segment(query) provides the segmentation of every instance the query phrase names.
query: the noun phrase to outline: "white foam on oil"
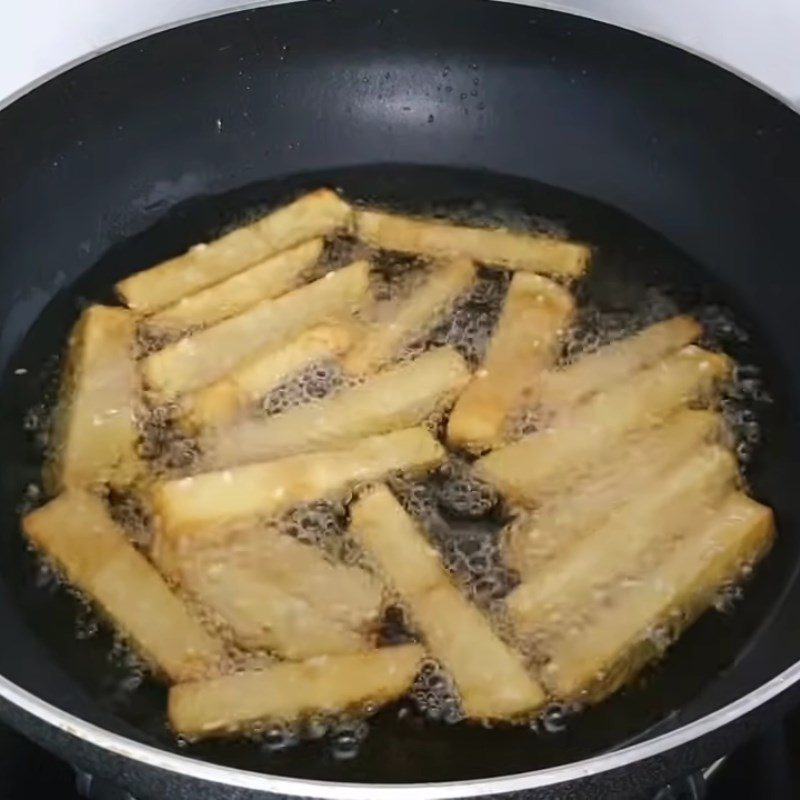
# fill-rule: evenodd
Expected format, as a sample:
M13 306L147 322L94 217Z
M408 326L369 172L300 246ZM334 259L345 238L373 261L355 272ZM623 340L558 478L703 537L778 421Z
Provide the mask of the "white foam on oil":
M294 407L321 399L343 388L348 381L338 364L331 360L324 360L310 365L289 378L269 393L262 401L261 408L268 415L280 414Z

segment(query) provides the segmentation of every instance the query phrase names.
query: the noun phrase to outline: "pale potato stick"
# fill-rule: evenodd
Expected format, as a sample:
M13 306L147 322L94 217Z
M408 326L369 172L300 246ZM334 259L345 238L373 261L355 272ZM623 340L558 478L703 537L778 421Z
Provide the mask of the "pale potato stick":
M714 412L701 410L680 410L660 427L634 438L617 452L609 454L610 463L601 465L581 484L569 486L565 492L544 503L535 513L534 519L526 524L512 524L505 535L505 555L507 562L523 576L534 576L554 557L605 522L612 513L656 481L670 468L691 455L706 442L719 437L724 429L722 418Z
M556 418L552 426L490 453L476 462L475 473L514 501L526 504L540 500L580 477L593 465L600 461L629 434L657 425L683 405L708 395L716 384L730 372L730 361L724 356L690 346L634 376L628 382L608 389Z
M452 582L437 555L415 523L406 513L385 486L378 486L360 498L351 508L351 533L377 562L384 576L408 609L413 622L431 653L453 677L465 715L479 719L498 719L511 718L536 711L546 700L543 690L527 672L521 658L498 637L483 613L462 595Z
M356 232L361 239L376 247L439 257L464 256L491 266L495 265L518 270L568 276L580 276L587 268L591 253L587 246L575 242L560 240L542 235L518 233L502 229L473 228L431 219L416 219L374 211L364 210L355 213Z
M476 270L472 262L467 259L455 259L434 266L425 284L412 293L404 301L393 307L389 316L376 320L371 331L349 352L344 360L345 369L354 375L371 372L397 357L405 345L428 332L450 311L456 299L472 286L476 278Z
M210 680L188 683L172 688L169 697L169 720L176 733L192 738L225 735L247 730L257 723L294 721L314 713L333 713L353 709L363 712L368 704L382 705L398 698L410 688L425 653L419 645L410 644L347 655L317 657L303 662L277 664L262 670L241 673Z
M249 525L229 531L222 540L211 545L204 556L209 562L230 563L251 571L255 579L259 578L303 600L322 614L357 630L366 630L379 618L383 597L381 583L363 568L329 560L318 547L304 543L270 525ZM187 551L187 559L192 557Z
M444 407L469 380L469 370L462 357L450 347L442 347L424 354L413 361L390 368L334 395L290 409L280 414L260 419L245 419L229 427L210 432L201 441L205 454L205 463L213 468L256 461L263 461L303 452L340 447L353 440L419 424L436 410Z
M123 486L132 482L141 470L136 450L138 437L135 416L140 384L134 361L136 323L134 315L125 309L101 306L92 306L83 312L71 335L59 406L54 427L53 458L46 471L48 487L54 492L66 487L92 487L106 482Z
M512 719L539 711L546 702L545 693L536 680L527 672L521 656L499 638L482 612L461 594L454 585L447 583L433 587L424 595L408 600L411 617L430 651L442 664L454 680L463 711L468 718L484 720Z
M702 328L693 318L685 316L677 316L649 326L636 334L610 344L582 357L574 363L562 369L543 374L538 394L538 402L545 408L559 410L575 404L594 393L615 385L629 378L634 374L696 340L702 333Z
M521 405L526 392L536 385L543 371L553 363L560 334L569 323L574 309L573 299L568 291L544 277L535 274L517 273L512 279L499 321L491 339L482 365L456 403L448 420L447 437L449 444L473 450L484 450L502 443L505 425L510 412Z
M259 303L246 311L172 344L144 359L142 363L145 381L158 399L168 400L211 384L225 375L263 348L280 345L313 325L339 320L358 310L369 294L369 265L365 262L355 262L347 267L330 273L316 281L277 298Z
M363 631L323 613L306 599L277 585L265 574L263 560L258 563L250 563L217 547L191 547L182 554L178 568L180 584L205 607L216 613L229 627L237 644L246 649L268 649L285 658L302 659L317 655L352 652L368 649L369 643Z
M246 361L223 378L196 392L185 396L182 401L185 417L190 426L201 429L220 427L230 423L243 409L259 401L291 375L316 361L339 356L351 345L358 329L356 325L342 323L316 326L302 333L295 339L277 347L269 347Z
M69 582L87 595L129 639L132 645L158 670L174 681L181 681L213 673L218 669L222 651L220 644L208 634L190 614L183 602L173 593L158 573L128 540L125 534L112 520L100 499L82 490L70 489L46 505L23 518L23 529L34 544L63 569Z
M567 699L578 698L582 701L598 701L625 683L649 661L663 653L663 636L656 638L655 632L662 629L676 636L712 604L718 591L728 582L739 578L744 568L756 561L769 547L774 536L773 511L736 492L729 496L716 513L709 514L679 542L669 556L653 570L625 589L613 604L599 608L592 622L573 634L561 637L548 644L545 655L550 659L541 674L555 696Z
M407 514L387 487L379 484L366 490L350 507L350 534L372 558L390 588L394 589L406 602L413 598L423 597L433 588L451 581L437 550L429 541L412 517Z
M126 278L116 285L117 292L126 304L137 312L148 314L170 305L180 299L226 279L261 260L313 238L324 236L350 224L352 214L350 206L329 189L321 189L310 193L246 226L237 229L210 243L196 245L183 254Z
M426 470L441 463L445 454L442 447L424 428L412 428L359 440L346 450L321 452L285 458L280 460L202 474L155 485L153 492L154 509L160 520L160 531L171 538L186 534L189 538L202 535L205 528L252 516L271 517L299 503L340 494L362 481L376 480L395 470Z
M694 524L703 511L717 506L726 493L732 489L737 475L735 459L729 452L716 445L709 445L645 490L611 516L604 525L576 543L529 580L517 587L507 598L508 609L517 633L521 636L557 629L573 614L585 612L603 591L615 591L624 579L636 576L646 569L647 561Z
M259 302L279 296L299 285L304 272L317 262L323 247L323 239L317 238L277 254L217 284L182 298L173 304L146 319L146 327L153 331L185 330L197 326L207 326L236 315Z

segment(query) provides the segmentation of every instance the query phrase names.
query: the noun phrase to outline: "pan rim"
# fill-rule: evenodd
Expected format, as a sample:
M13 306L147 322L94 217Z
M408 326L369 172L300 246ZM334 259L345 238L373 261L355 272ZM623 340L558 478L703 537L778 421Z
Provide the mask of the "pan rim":
M351 783L287 777L224 766L169 752L113 733L66 712L30 693L0 675L0 696L21 710L73 737L111 753L157 769L207 782L248 790L270 792L289 797L312 797L321 800L416 800L423 789L428 800L453 800L457 798L490 796L564 784L624 768L690 743L745 716L800 682L800 662L796 662L774 678L746 695L716 711L675 730L633 745L576 762L540 770L490 778L432 783L380 784Z
M175 20L134 33L93 49L47 71L6 96L0 98L0 113L15 102L43 85L76 67L119 48L151 36L208 19L264 8L303 2L308 0L250 0L233 6ZM707 53L700 49L677 41L668 36L636 26L622 25L575 6L568 0L481 0L487 2L524 6L581 18L618 28L655 40L690 54L722 69L756 88L793 112L800 113L799 106L760 79L740 69L729 62Z
M665 734L607 753L546 769L489 778L433 783L374 784L314 780L273 775L214 764L138 742L90 723L47 702L0 675L0 698L44 723L102 750L157 769L207 782L254 791L275 793L291 797L311 797L323 800L415 800L422 789L430 800L486 796L554 786L620 769L676 749L737 721L800 682L800 660L776 676L726 706ZM204 20L256 9L302 2L306 0L251 0L238 5L172 21L98 47L47 72L0 100L0 113L12 104L51 80L92 59L126 45L166 31ZM758 89L796 114L800 111L790 100L757 78L718 58L651 31L617 24L560 0L483 0L544 9L611 25L666 44L709 62Z

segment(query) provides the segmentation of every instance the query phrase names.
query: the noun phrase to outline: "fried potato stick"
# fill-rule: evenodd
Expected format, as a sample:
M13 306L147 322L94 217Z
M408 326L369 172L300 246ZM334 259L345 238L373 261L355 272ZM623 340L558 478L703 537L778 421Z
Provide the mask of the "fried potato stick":
M318 547L302 542L270 525L253 526L249 525L233 531L209 548L208 561L216 559L218 564L226 562L245 565L270 583L302 599L322 613L354 629L365 630L378 619L382 603L382 588L380 582L363 568L346 564L328 559Z
M46 505L27 515L23 520L23 529L35 546L57 563L71 583L91 599L153 667L173 681L182 681L214 673L218 668L222 653L221 645L203 629L184 604L170 589L155 569L131 544L122 530L114 523L101 500L83 490L68 490Z
M135 413L141 385L134 359L136 324L134 314L124 309L97 305L89 307L83 312L70 337L67 361L54 427L53 458L46 471L47 485L54 492L66 487L91 487L106 483L123 487L133 481L140 472L141 466L137 453L138 436Z
M522 405L526 393L536 385L543 371L551 365L557 354L556 349L560 336L572 316L574 303L568 291L547 279L535 274L517 273L512 279L501 315L481 366L454 406L447 425L447 440L452 445L478 451L494 447L503 442L507 418L514 409Z
M220 678L183 684L172 689L169 698L169 720L175 732L190 738L230 735L247 730L257 723L291 722L314 713L335 713L352 709L362 710L369 704L376 708L399 697L407 691L417 674L425 651L418 645L410 644L348 655L322 656L301 662L276 664L265 669L224 676Z
M439 660L454 680L464 712L470 717L482 719L512 718L535 711L545 702L545 695L535 680L527 673L520 656L499 638L482 612L463 596L451 581L435 550L385 486L378 486L360 498L351 508L351 533L376 561L389 586L397 592L410 613L411 619L433 656Z
M568 482L576 481L630 434L657 425L683 405L709 395L718 382L729 374L730 362L725 356L690 346L634 376L630 381L598 394L557 418L551 427L534 433L488 454L476 462L475 472L478 477L493 485L513 501L528 504L553 494Z
M677 316L649 326L633 335L605 346L580 358L572 364L562 369L546 372L542 377L538 393L538 402L546 409L559 410L572 406L591 395L627 380L634 374L690 344L702 334L702 328L693 318L685 316Z
M680 410L664 424L635 438L610 456L610 463L600 464L582 483L569 485L564 493L557 495L537 509L532 520L524 524L512 523L505 533L504 540L506 562L524 576L535 577L549 561L600 526L616 511L659 480L669 469L687 458L708 442L720 437L724 429L723 419L715 412L700 410Z
M268 347L243 363L218 381L194 393L184 396L182 403L184 417L190 428L199 430L224 427L234 421L244 409L255 404L292 375L315 362L340 356L352 343L359 329L357 325L342 323L329 325L320 325L303 332L297 338L276 347Z
M464 256L489 265L525 271L573 277L581 275L587 268L592 251L585 245L541 235L518 233L502 229L476 228L458 225L437 220L417 219L375 211L365 210L355 212L356 235L374 247L440 257Z
M361 482L379 479L396 470L426 470L441 463L444 457L443 447L423 428L410 428L383 435L360 439L346 450L318 452L203 474L157 484L153 490L154 510L159 520L158 539L163 539L162 544L177 544L182 537L191 540L215 535L221 525L250 517L272 517L302 502L339 495Z
M733 492L718 510L698 522L657 567L621 593L613 604L599 608L589 624L548 644L544 650L549 662L541 672L548 687L557 697L588 702L599 701L627 682L648 662L663 653L665 633L673 640L713 603L721 587L740 578L744 569L750 566L766 552L775 536L772 510L741 494Z
M369 293L369 265L365 262L355 262L347 267L330 273L316 281L275 299L261 302L242 313L180 340L145 358L142 367L146 383L157 399L164 401L173 399L185 393L195 391L220 379L265 347L280 345L312 326L345 318L360 308Z
M345 369L352 374L368 373L397 358L405 345L428 332L450 311L457 298L465 293L476 281L476 269L469 259L455 259L434 266L426 282L403 301L393 306L391 314L376 321L369 332L348 354L344 360Z
M237 643L246 649L267 648L286 658L300 659L318 655L359 651L369 648L369 630L379 616L382 599L381 587L374 578L362 569L327 561L319 550L265 526L252 526L233 532L210 544L200 543L184 549L177 564L181 585L205 606L219 615L230 628Z
M210 432L201 441L205 454L205 463L212 468L272 459L303 452L340 447L353 440L419 424L437 410L445 407L469 380L469 370L462 357L450 347L442 347L424 354L415 360L387 369L333 395L292 408L282 413L260 419L245 419L231 426Z
M222 281L260 261L310 239L327 235L350 225L352 212L349 205L329 189L319 189L290 204L270 213L251 224L237 229L208 244L199 244L189 249L186 253L134 274L116 284L117 293L130 308L140 313L148 314L171 305L184 296L192 294Z
M193 294L187 295L166 308L146 318L147 330L157 333L164 331L183 331L194 327L207 326L239 314L261 301L277 297L299 286L303 273L317 262L323 247L323 239L317 238L277 254L221 282Z
M692 526L703 512L718 505L722 498L733 488L737 475L735 459L729 452L716 445L709 445L675 468L659 482L643 489L641 493L611 516L605 524L567 549L540 572L516 588L507 598L508 609L518 635L523 637L541 630L552 631L566 624L573 614L585 613L604 591L614 592L624 579L638 576L645 571L648 559Z

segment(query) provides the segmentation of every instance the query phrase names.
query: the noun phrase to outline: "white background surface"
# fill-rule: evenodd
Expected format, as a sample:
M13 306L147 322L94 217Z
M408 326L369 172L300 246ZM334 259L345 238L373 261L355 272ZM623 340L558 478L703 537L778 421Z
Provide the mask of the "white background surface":
M587 15L656 34L704 53L749 75L800 106L800 0L562 0L543 0L538 4L584 11ZM0 98L10 95L37 78L85 54L146 30L217 10L238 7L243 0L27 0L0 0Z

